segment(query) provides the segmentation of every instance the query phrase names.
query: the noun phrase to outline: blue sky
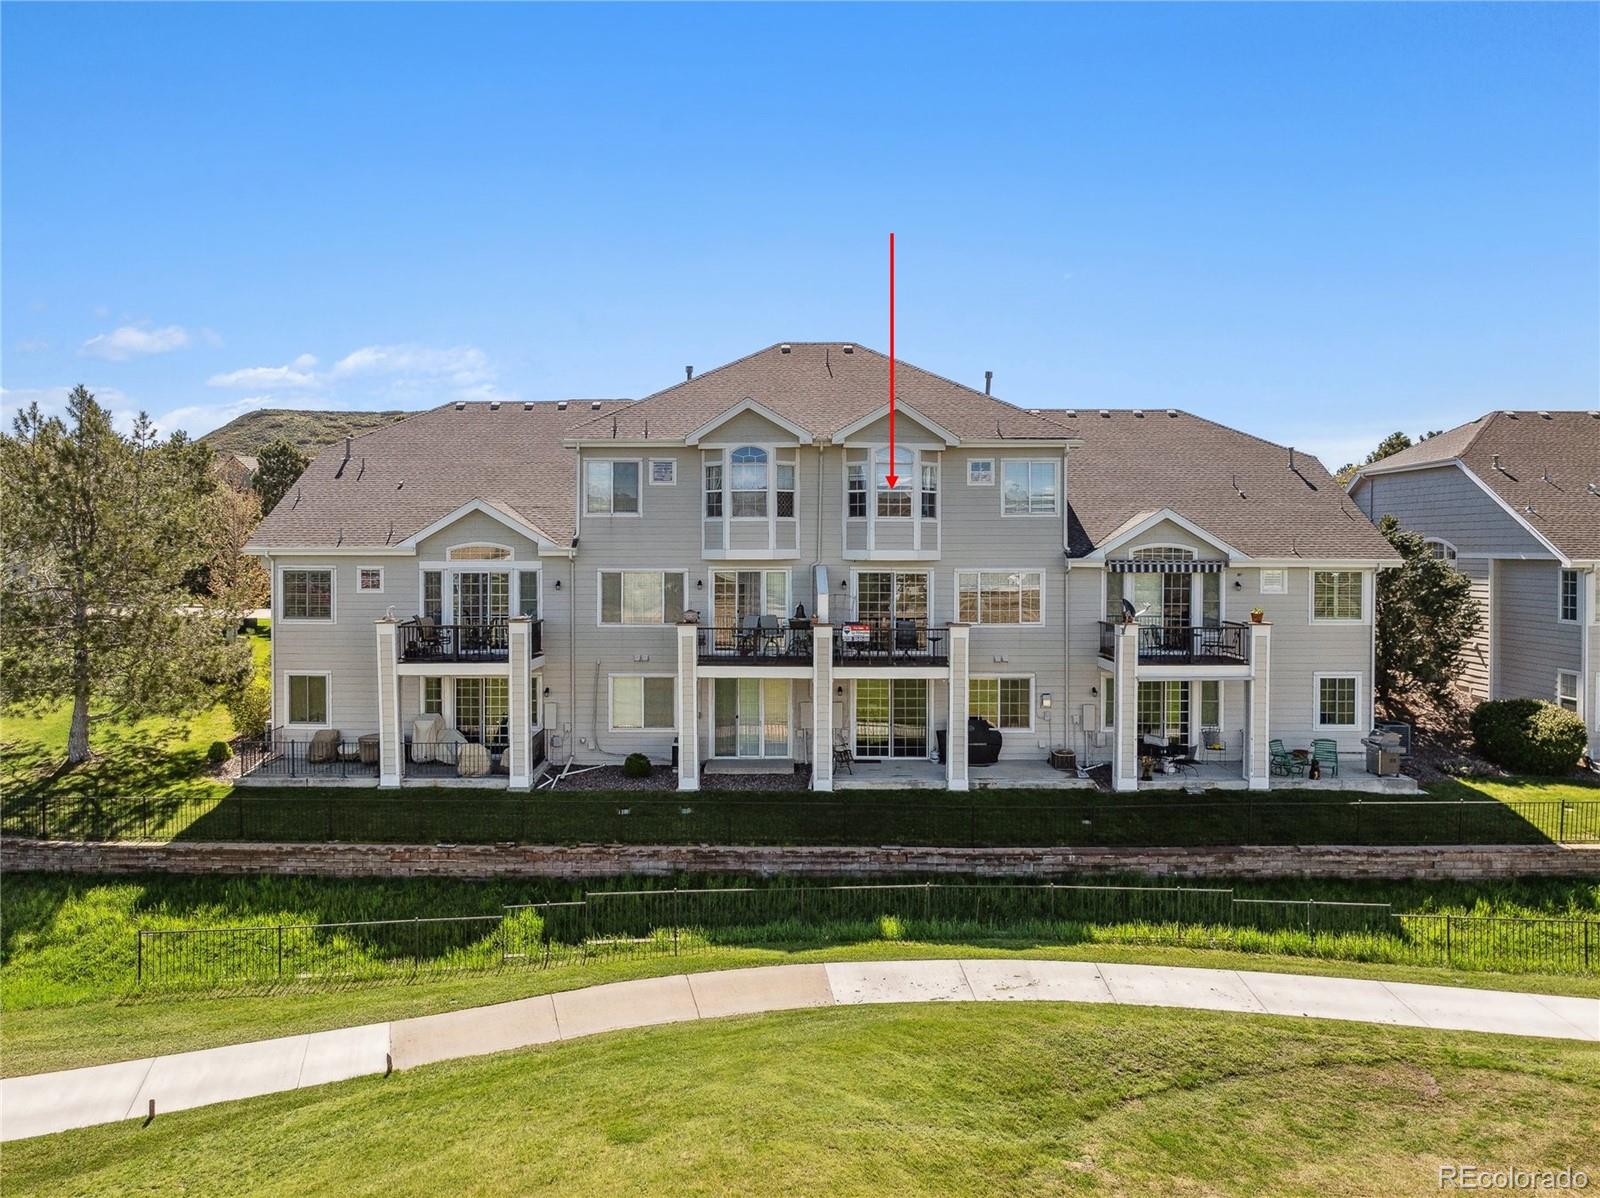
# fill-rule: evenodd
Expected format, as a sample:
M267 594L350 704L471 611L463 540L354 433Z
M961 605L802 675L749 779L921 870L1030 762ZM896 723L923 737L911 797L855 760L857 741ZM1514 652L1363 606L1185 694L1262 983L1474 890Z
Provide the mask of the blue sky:
M1121 7L94 6L4 5L0 315L6 407L85 381L122 412L141 408L196 435L251 406L416 407L458 398L639 396L776 340L842 339L886 348L885 234L898 233L900 357L976 386L992 368L997 395L1028 406L1180 406L1319 453L1334 467L1390 430L1449 426L1494 407L1594 407L1600 390L1600 8L1593 5Z

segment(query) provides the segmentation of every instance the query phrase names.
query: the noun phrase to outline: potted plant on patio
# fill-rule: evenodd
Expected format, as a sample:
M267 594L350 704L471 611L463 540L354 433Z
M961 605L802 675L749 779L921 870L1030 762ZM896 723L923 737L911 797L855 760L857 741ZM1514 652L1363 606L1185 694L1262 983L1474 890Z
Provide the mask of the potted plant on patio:
M1142 756L1139 758L1140 766L1140 781L1153 781L1152 769L1153 770L1154 759L1149 756Z
M1263 622L1265 614L1263 608L1257 607L1250 610L1250 618L1253 623L1259 624Z

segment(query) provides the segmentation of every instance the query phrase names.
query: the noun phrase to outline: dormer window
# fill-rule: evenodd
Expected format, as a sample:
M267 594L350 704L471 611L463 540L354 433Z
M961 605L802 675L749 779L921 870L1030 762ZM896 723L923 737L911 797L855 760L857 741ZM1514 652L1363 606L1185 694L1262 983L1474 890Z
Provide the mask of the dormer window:
M768 452L758 447L746 446L733 450L730 456L731 515L735 518L766 518L769 460Z
M513 554L509 547L490 544L469 544L449 547L446 554L448 561L488 561L509 559Z

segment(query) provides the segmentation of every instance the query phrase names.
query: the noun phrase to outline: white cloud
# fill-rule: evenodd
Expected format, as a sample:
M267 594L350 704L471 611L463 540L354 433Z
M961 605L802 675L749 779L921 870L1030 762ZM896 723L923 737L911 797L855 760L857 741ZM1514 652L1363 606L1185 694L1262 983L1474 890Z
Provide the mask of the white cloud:
M282 398L269 394L260 394L225 401L220 403L188 405L166 412L154 421L163 436L181 430L196 438L248 412L260 409L289 407L294 406L295 400ZM319 408L336 409L343 405L318 404Z
M457 387L468 387L493 381L494 375L482 350L469 346L441 349L412 345L365 346L352 352L335 364L331 373L336 377L391 376L417 383L442 383Z
M121 326L109 333L99 334L84 342L79 351L81 355L111 361L122 361L135 357L164 353L185 347L190 343L190 335L183 327L175 325L153 328L145 323Z
M206 382L213 387L267 387L308 388L320 386L322 379L314 370L317 360L312 354L302 354L287 365L248 367L214 375Z

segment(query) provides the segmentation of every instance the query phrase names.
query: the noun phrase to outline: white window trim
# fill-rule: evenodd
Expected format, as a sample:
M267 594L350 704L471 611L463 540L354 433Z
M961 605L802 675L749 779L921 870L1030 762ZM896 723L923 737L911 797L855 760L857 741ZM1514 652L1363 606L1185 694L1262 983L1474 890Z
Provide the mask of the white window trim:
M992 487L996 485L997 462L992 456L982 458L970 458L967 462L967 486ZM975 467L981 464L987 464L988 481L975 480L973 476Z
M1456 547L1452 542L1440 537L1426 537L1423 542L1424 546L1430 549L1436 545L1447 551L1438 559L1452 563L1458 560L1458 552Z
M675 627L677 622L669 622L664 619L659 623L647 623L637 624L605 622L602 618L603 606L603 587L602 574L609 573L677 574L683 577L683 598L684 610L692 610L688 586L689 574L687 570L641 566L637 566L596 569L594 576L596 586L595 595L595 627L610 629L642 629L649 630ZM663 581L663 610L664 606L664 585Z
M584 516L599 518L618 518L629 519L644 516L647 467L644 459L607 456L583 459L580 469L580 507ZM640 481L637 512L591 511L587 506L587 475L589 466L603 463L609 465L633 463L637 468ZM615 489L613 480L612 485L613 509Z
M300 670L286 670L281 676L283 705L281 709L285 717L284 728L304 730L326 730L335 727L332 680L332 671ZM325 682L325 693L326 723L299 723L291 721L290 691L289 680L295 677L322 677Z
M1312 727L1314 731L1345 732L1362 730L1364 678L1360 671L1328 671L1314 673L1312 683ZM1321 721L1320 692L1321 682L1326 679L1353 679L1355 683L1354 708L1355 721L1349 725L1326 724Z
M1058 459L1043 457L1001 458L997 472L998 494L1001 518L1019 519L1059 518L1062 510L1062 462ZM1051 466L1055 474L1054 503L1052 509L1047 512L1006 513L1005 506L1004 471L1006 465L1013 463L1042 464Z
M385 568L380 566L357 566L357 588L359 594L383 594L385 590ZM363 573L376 571L378 578L378 585L375 589L361 586Z
M305 566L289 565L279 567L275 591L275 601L272 613L272 624L324 626L337 624L337 568L330 566ZM327 618L307 617L290 617L284 614L286 609L283 599L283 576L289 572L324 572L329 575L330 595L330 614Z
M715 580L718 573L731 573L752 572L761 575L761 605L764 613L769 599L766 575L770 573L782 573L785 577L786 599L786 611L780 614L780 620L788 621L795 606L799 601L795 594L792 567L764 565L758 562L729 561L708 565L705 583L707 596L701 611L703 624L709 626L715 622ZM687 590L684 605L689 608Z
M515 560L516 552L514 547L507 544L484 541L471 541L451 545L446 548L445 553L446 564L452 568L494 568ZM457 558L453 555L464 549L492 549L505 551L506 556L502 558Z
M840 479L841 489L840 525L841 544L847 544L852 521L865 525L867 533L865 550L846 552L846 560L929 560L938 558L938 550L923 550L924 525L933 525L935 535L942 545L942 524L946 503L943 497L939 498L935 517L930 519L921 516L922 469L925 464L935 469L936 495L942 490L943 450L896 446L911 455L911 468L906 478L911 499L909 516L878 516L877 498L880 492L877 483L876 456L879 450L887 450L887 443L846 443L841 447L844 455ZM850 452L865 451L867 459L862 464L865 474L866 515L862 518L849 516ZM879 549L876 539L876 526L881 520L897 527L908 524L912 527L912 542L909 559L903 550Z
M1308 575L1308 620L1311 624L1358 626L1369 624L1372 610L1371 572L1358 570L1312 568ZM1357 574L1359 578L1362 611L1360 616L1355 618L1341 617L1317 617L1316 612L1316 577L1322 573L1336 574L1347 573Z
M747 443L725 448L723 453L724 506L725 520L732 522L751 523L769 523L776 518L776 475L778 462L775 445ZM735 465L732 461L732 455L737 449L756 449L766 454L765 470L766 478L765 490L767 512L758 516L737 516L732 513L732 496L736 489L732 485L732 473ZM738 488L742 491L751 489Z
M1005 673L973 673L969 675L969 714L971 710L970 689L970 682L982 680L1026 680L1029 684L1029 723L1024 727L1006 727L996 724L996 728L1003 733L1012 732L1021 735L1034 733L1036 729L1039 694L1036 675L1027 673L1007 672Z
M1004 628L1043 628L1046 624L1048 605L1046 589L1046 571L1039 567L1006 568L1002 567L958 568L953 575L953 596L952 619L959 619L961 608L961 575L975 573L980 576L978 613L980 618L969 622L971 627ZM987 623L982 620L981 577L982 573L1016 573L1037 574L1039 578L1039 619L1035 621L1020 621L1016 623Z
M530 731L540 731L544 726L544 720L546 699L544 693L544 670L533 670L530 676L530 703L538 717L530 721Z
M677 484L677 460L672 458L653 458L648 460L646 474L646 485L674 486ZM657 465L664 465L669 467L670 476L664 480L658 481L655 477L655 469Z
M1114 692L1115 682L1115 673L1100 669L1097 673L1096 692L1095 697L1098 710L1097 715L1100 731L1114 731L1116 724L1117 703L1113 692L1110 719L1106 715L1106 706L1109 690Z
M1564 625L1575 626L1582 623L1584 608L1584 577L1581 571L1562 568L1557 571L1557 622ZM1577 585L1577 611L1573 619L1563 615L1565 580L1569 574L1575 577Z
M669 673L624 672L607 674L607 728L610 733L661 735L676 729L678 700L676 675ZM619 679L666 678L674 684L674 718L672 724L662 727L643 726L639 727L619 727L614 724L614 700L615 682ZM644 697L641 683L641 719L644 719Z
M1580 673L1575 670L1558 669L1556 673L1555 690L1555 697L1554 701L1557 706L1562 706L1562 680L1570 677L1572 684L1570 692L1575 704L1574 709L1567 709L1563 707L1563 710L1572 710L1578 715L1583 718L1585 705Z
M896 447L897 455L902 453L909 456L908 474L898 476L903 485L891 488L886 485L879 486L881 476L877 470L877 456L880 450L886 455L888 469L893 469L893 459L888 457L888 444L883 444L872 448L868 460L869 479L868 477L869 514L874 524L879 521L910 521L923 519L920 515L922 451L918 449L901 445ZM904 516L885 516L878 514L877 499L882 494L902 494L909 495L908 513Z
M1258 576L1258 587L1259 593L1264 595L1269 594L1279 595L1288 593L1288 570L1283 568L1260 569ZM1269 587L1267 580L1269 575L1276 575L1277 585Z
M930 569L901 569L889 563L880 565L874 564L851 568L849 594L852 610L859 610L859 580L861 575L867 573L884 573L892 575L922 575L926 580L926 588L929 610L925 620L931 630L936 626L936 607L935 572ZM838 623L852 622L837 619ZM891 583L891 597L893 592Z

